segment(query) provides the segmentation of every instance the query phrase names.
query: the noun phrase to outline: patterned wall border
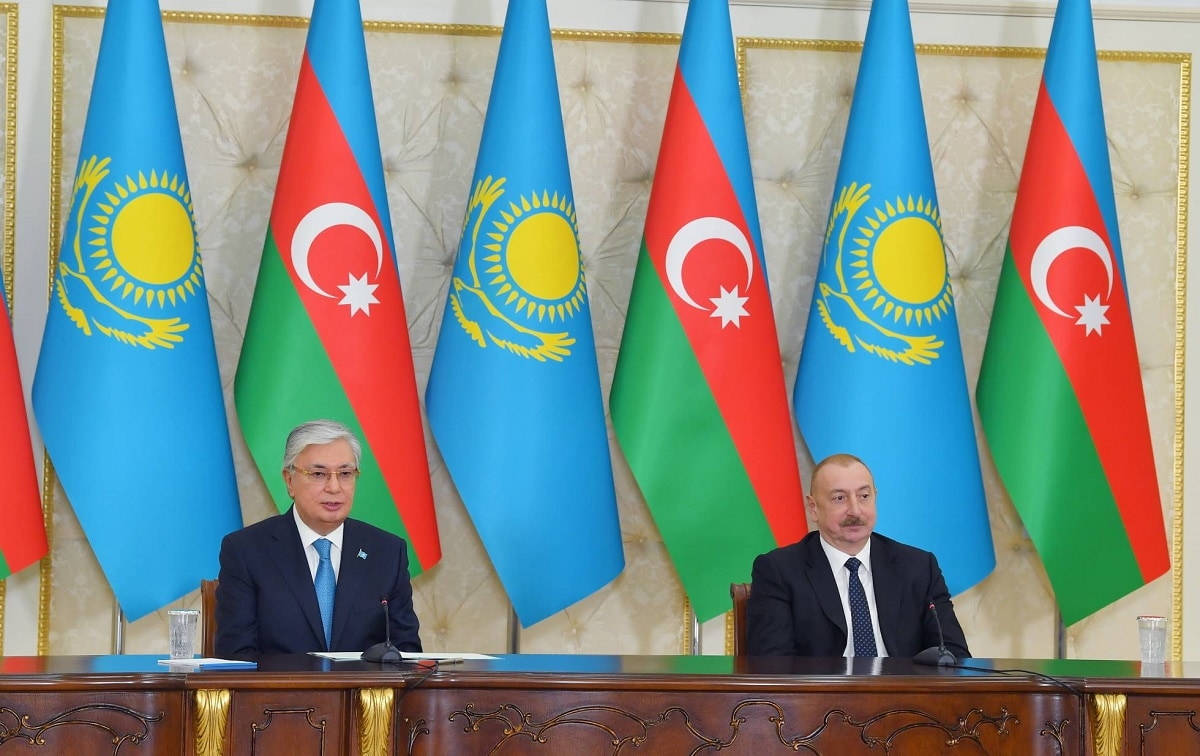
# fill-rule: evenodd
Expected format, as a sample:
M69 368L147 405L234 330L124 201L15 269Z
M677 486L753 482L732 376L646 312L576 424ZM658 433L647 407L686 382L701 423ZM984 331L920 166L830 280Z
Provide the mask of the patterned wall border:
M0 3L0 14L5 31L5 79L4 160L3 164L4 190L3 248L0 254L5 289L4 294L8 306L6 314L11 319L13 310L15 261L15 213L16 153L16 121L18 6L15 2ZM0 582L0 656L3 656L6 606L6 595L7 581ZM43 569L47 566L43 558Z

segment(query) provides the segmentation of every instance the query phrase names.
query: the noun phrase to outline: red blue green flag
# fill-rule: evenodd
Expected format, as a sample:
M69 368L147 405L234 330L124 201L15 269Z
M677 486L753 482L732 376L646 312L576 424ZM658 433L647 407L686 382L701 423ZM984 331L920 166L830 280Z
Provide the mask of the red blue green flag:
M303 422L326 417L353 428L363 444L362 473L357 486L353 516L406 538L414 552L413 573L432 567L441 554L404 304L399 280L359 4L340 0L317 0L314 6L258 278L235 383L235 400L243 435L280 510L290 506L281 474L283 444L290 429Z
M0 321L0 426L6 429L0 451L10 469L3 511L4 528L0 528L0 580L29 566L45 556L48 550L40 493L32 449L23 391L7 304L6 296L3 301L5 309ZM3 281L0 281L0 296L5 296Z
M692 0L689 6L610 402L617 437L698 618L703 621L730 609L729 583L746 581L755 556L799 539L807 532L795 446L764 259L727 0Z
M980 415L995 464L1048 573L1065 624L1073 624L1168 571L1170 562L1121 249L1089 0L1062 0L1058 6L1035 109L977 392Z

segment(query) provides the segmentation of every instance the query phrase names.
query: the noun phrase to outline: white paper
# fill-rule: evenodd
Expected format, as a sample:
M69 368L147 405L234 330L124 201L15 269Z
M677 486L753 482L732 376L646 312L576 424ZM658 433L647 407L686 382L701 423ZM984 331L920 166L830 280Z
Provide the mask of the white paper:
M444 652L440 653L408 652L401 652L402 658L408 660L416 660L429 659L443 662L451 660L493 660L499 657L484 654L467 652L457 653Z
M441 652L437 653L425 652L401 652L401 656L404 661L434 660L443 663L470 660L487 660L496 659L497 657L483 654L466 652L458 653ZM361 660L362 652L310 652L311 655L336 661L356 661Z
M250 661L215 658L190 658L172 659L168 658L158 660L158 664L173 667L185 667L191 669L242 668L257 668L257 663Z

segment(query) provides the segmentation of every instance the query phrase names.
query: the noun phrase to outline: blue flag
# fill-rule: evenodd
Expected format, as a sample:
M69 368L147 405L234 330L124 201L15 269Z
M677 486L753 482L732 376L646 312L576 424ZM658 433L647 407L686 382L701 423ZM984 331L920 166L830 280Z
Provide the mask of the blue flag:
M242 522L193 209L169 71L160 12L156 0L110 0L107 10L66 228L54 273L55 277L33 389L34 411L56 472L121 608L133 621L196 589L201 578L215 576L220 539Z
M953 298L950 284L908 10L906 0L875 0L872 6L795 386L794 400L798 425L815 461L840 451L860 456L874 474L880 501L877 528L880 532L936 553L951 592L957 594L986 577L995 562Z
M426 394L429 421L442 456L522 625L529 626L594 592L619 575L624 562L590 314L545 0L510 0L463 229Z

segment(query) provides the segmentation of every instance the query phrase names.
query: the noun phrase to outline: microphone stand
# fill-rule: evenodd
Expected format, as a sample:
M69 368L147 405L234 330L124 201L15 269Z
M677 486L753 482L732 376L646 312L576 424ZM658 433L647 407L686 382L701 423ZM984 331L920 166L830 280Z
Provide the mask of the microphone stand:
M924 649L913 657L913 663L931 666L954 666L958 664L957 658L946 648L944 636L936 606L933 602L929 602L927 607L933 615L937 630L939 645Z
M378 663L399 663L402 659L401 651L392 644L390 637L390 614L388 608L388 601L386 597L380 599L384 616L385 638L383 642L372 645L361 654L361 660Z

